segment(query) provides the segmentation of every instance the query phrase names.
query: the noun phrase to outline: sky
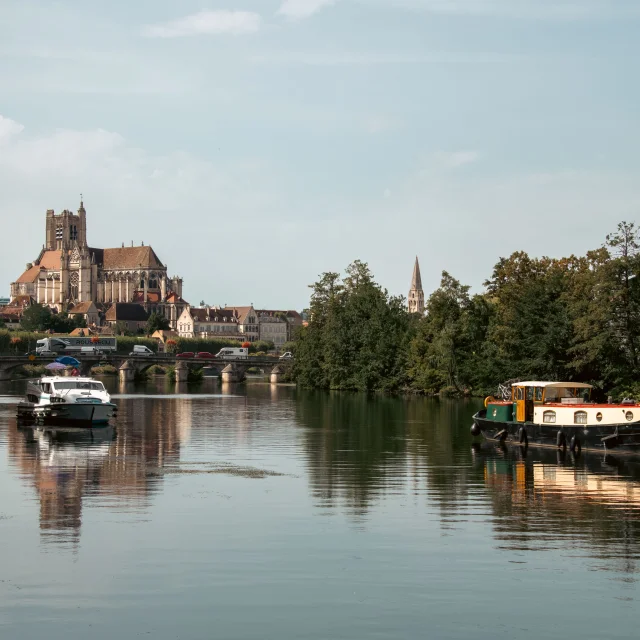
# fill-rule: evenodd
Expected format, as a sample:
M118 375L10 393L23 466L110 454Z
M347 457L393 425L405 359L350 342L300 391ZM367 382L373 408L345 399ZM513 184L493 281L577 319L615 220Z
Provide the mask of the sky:
M184 297L192 303L302 309L308 305L309 287L323 271L341 271L356 258L368 262L376 280L393 294L408 294L415 256L419 256L425 294L437 288L443 269L478 292L498 259L520 249L537 256L561 256L597 248L621 220L636 221L640 210L640 62L640 2L632 0L0 0L0 211L4 241L0 255L0 296L9 294L9 285L37 255L44 239L46 209L78 209L81 192L87 212L89 244L98 247L150 243L171 274L184 277Z

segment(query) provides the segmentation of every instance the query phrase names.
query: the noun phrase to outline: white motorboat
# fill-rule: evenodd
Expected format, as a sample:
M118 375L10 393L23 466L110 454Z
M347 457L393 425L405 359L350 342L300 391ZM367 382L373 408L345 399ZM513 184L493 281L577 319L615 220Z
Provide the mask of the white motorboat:
M88 377L69 377L45 376L27 382L26 399L18 405L18 419L25 421L33 421L48 424L64 424L90 427L94 425L107 424L117 411L117 406L112 401L102 382Z

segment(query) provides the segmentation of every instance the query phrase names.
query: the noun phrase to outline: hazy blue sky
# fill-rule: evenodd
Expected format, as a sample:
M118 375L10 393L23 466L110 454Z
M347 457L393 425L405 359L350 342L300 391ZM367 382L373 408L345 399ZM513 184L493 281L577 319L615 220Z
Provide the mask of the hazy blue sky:
M303 308L308 302L307 286L323 271L341 270L356 257L369 262L379 282L393 292L407 295L415 254L420 257L425 290L436 288L443 269L478 289L498 258L520 248L536 255L561 255L597 247L621 219L635 220L640 209L639 0L109 0L2 0L0 7L0 208L4 230L0 264L0 293L4 293L43 244L45 209L78 208L79 193L84 192L90 244L106 247L145 240L185 283L185 295L192 303L239 304L251 302L261 307Z

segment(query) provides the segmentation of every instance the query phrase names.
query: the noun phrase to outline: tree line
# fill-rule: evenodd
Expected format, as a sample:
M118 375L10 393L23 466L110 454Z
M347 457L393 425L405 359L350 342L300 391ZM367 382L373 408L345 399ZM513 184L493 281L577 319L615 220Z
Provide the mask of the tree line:
M580 256L534 258L521 251L497 261L482 293L472 295L469 287L443 271L439 288L428 297L425 316L407 313L405 298L393 296L376 283L366 263L356 261L348 267L344 276L326 272L312 287L309 324L299 332L293 375L298 383L308 388L483 395L494 391L498 383L511 379L569 380L593 383L603 394L640 395L640 383L637 370L640 347L640 232L634 223L621 222L600 247Z

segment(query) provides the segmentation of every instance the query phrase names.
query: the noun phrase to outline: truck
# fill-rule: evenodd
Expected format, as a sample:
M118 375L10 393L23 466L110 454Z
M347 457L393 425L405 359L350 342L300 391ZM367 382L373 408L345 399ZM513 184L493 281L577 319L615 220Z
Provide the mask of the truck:
M114 337L101 337L95 342L95 338L89 337L77 337L63 336L46 338L37 341L36 346L36 355L70 354L73 353L80 354L84 348L89 347L93 348L97 352L105 353L117 351L117 339Z

